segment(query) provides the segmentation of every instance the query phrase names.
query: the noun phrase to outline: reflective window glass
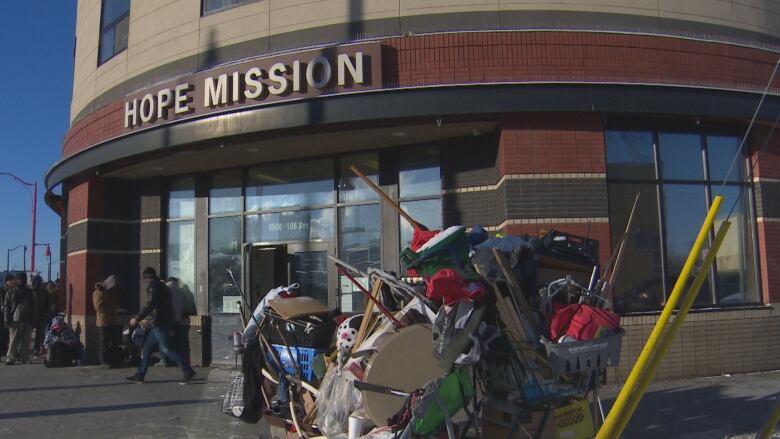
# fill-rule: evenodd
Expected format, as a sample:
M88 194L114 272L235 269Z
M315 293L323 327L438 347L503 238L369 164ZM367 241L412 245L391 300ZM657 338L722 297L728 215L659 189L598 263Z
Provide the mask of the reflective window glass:
M167 223L166 269L167 277L177 277L180 281L181 287L195 292L195 228L194 221L179 221Z
M649 132L629 131L607 131L605 138L608 177L614 179L654 179L656 176L653 146L653 133Z
M214 218L209 220L209 305L211 312L218 312L235 313L240 311L241 296L237 286L233 283L225 268L230 267L237 280L241 280L241 222L239 216L230 217Z
M710 180L723 181L728 174L728 181L742 181L745 169L745 159L741 158L735 161L730 171L729 170L738 151L741 139L733 136L707 136L707 146Z
M423 148L405 149L401 151L399 159L400 164L399 179L399 189L400 197L404 198L409 197L416 197L432 195L439 195L441 192L441 175L439 161L439 152L438 148L432 147Z
M739 186L725 186L723 190L724 202L714 224L715 233L728 216L732 204L737 203L729 220L731 224L728 232L717 254L715 263L717 271L716 284L717 300L719 304L728 305L744 303L754 303L759 301L756 285L752 241L752 227L748 194L743 192L740 196L740 189L750 190ZM712 187L713 195L718 191L719 187Z
M209 214L215 214L238 212L242 211L242 193L241 172L236 170L232 170L218 173L212 176L212 182L209 197Z
M130 0L103 0L101 11L101 23L99 35L99 53L98 64L101 64L127 48L128 43L129 21Z
M674 285L688 256L706 215L708 208L704 185L664 184L663 189L663 194L665 218L664 218L666 238L667 272L667 285ZM711 302L709 283L705 281L696 300L698 304ZM690 276L689 285L692 281L694 276Z
M364 181L354 174L350 167L354 166L372 181L378 184L379 164L378 154L374 153L363 153L361 154L352 155L341 157L340 164L339 202L347 203L378 199L378 196Z
M332 240L334 227L333 209L317 209L311 210L279 212L251 215L246 216L246 230L247 242L267 242L300 241Z
M322 304L327 304L328 300L328 265L329 261L327 251L303 251L294 253L290 255L290 265L292 282L296 282L301 285L301 289L307 296L317 298Z
M259 166L249 170L249 180L246 194L247 210L250 211L330 204L334 202L333 162L330 158L321 160L289 162L285 163Z
M177 218L190 218L195 216L195 201L194 178L189 177L175 179L171 181L168 200L168 218L174 219Z
M441 198L436 199L402 202L400 207L416 220L424 225L430 230L442 229L442 207ZM408 222L399 215L401 248L407 247L411 242L413 238L413 228Z
M260 0L203 0L203 14L205 14L217 12L244 4L254 2Z
M339 257L347 263L364 272L370 267L379 267L381 263L380 240L380 206L376 204L339 208ZM339 281L340 295L340 304L343 311L348 312L360 310L364 306L363 297L347 278L341 277ZM368 285L367 279L361 279L364 286Z
M664 179L685 180L700 180L704 179L703 167L702 144L702 140L700 134L682 133L658 133L659 145L659 153L661 164L661 176Z
M614 183L609 186L609 199L610 231L613 251L618 251L617 247L625 232L631 211L638 193L640 196L634 216L633 225L623 245L623 259L613 287L615 309L619 312L657 310L663 301L663 271L661 263L661 242L656 185L652 184L630 184Z

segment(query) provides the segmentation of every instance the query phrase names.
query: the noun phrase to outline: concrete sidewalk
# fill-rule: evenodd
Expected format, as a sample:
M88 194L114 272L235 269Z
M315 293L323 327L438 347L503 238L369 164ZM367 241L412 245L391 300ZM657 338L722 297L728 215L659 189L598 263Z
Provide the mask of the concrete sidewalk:
M624 433L623 438L640 439L672 438L687 439L753 437L767 418L772 407L780 401L780 371L773 372L691 379L657 383L650 387ZM607 411L620 388L610 386L601 393Z
M154 367L149 370L148 383L141 385L126 382L124 377L133 373L132 369L108 370L92 366L49 370L39 363L31 365L0 366L0 438L84 438L88 439L119 438L187 438L195 439L271 438L264 424L249 425L221 413L221 403L231 376L231 371L215 369L198 369L196 380L189 386L179 386L180 372L175 368ZM678 438L682 439L740 437L752 437L766 418L780 391L780 371L767 373L694 379L654 384L644 398L623 437L628 438ZM602 392L607 409L619 388L607 386Z
M260 425L249 425L221 413L222 400L231 376L229 371L214 369L197 369L198 374L191 385L184 386L177 384L182 372L174 368L152 367L147 376L148 383L141 385L128 382L124 378L134 372L130 369L106 370L95 366L52 369L45 368L42 364L0 366L0 438L84 438L88 439L111 438L256 438L267 431Z

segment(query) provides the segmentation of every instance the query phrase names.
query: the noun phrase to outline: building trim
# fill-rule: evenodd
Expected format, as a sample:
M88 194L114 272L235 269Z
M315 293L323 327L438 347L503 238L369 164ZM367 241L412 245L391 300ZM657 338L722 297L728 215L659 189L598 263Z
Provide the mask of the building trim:
M115 250L93 249L82 249L77 251L69 252L67 255L68 257L82 255L82 254L105 255L133 255L156 254L161 254L163 250L159 249L128 250Z
M534 173L532 174L506 174L502 176L496 184L491 185L471 186L442 190L442 195L476 192L491 191L497 190L506 183L507 180L540 180L563 179L577 180L580 179L606 179L606 173Z
M762 217L757 217L756 221L758 222L767 223L780 223L780 218Z
M363 93L321 97L214 115L181 123L175 123L105 141L60 160L47 173L45 186L49 189L69 178L91 169L119 160L211 139L249 133L337 123L362 122L421 117L475 115L526 112L572 112L674 114L720 117L747 118L754 112L755 94L688 87L631 86L611 84L537 84L503 84L427 87L401 90L387 89ZM780 97L768 97L759 118L780 110Z
M546 218L524 219L506 219L497 226L491 226L485 227L486 230L491 231L500 231L508 226L515 225L551 224L577 224L600 223L609 223L609 219L606 217L588 217L584 218Z
M162 218L155 218L135 219L125 220L121 219L103 218L97 218L91 217L78 220L68 224L68 228L70 228L86 223L120 224L124 224L128 225L150 223L155 223L162 222Z

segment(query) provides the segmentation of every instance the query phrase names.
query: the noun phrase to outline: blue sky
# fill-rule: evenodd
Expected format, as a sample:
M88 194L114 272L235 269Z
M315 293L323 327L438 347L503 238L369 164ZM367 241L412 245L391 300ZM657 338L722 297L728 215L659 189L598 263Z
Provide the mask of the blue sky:
M71 94L76 0L40 0L4 2L0 16L0 36L3 67L0 72L0 172L12 172L24 180L38 182L38 243L52 243L52 262L59 261L59 217L43 203L45 171L61 156L62 139L68 128L69 105ZM24 187L7 177L0 175L0 196L3 208L0 212L0 271L6 268L6 250L20 244L31 245L31 197ZM47 263L43 248L39 248L35 267L45 275ZM22 269L22 250L11 253L10 264L12 268ZM52 278L59 272L56 262L52 268ZM29 252L27 264L29 270Z

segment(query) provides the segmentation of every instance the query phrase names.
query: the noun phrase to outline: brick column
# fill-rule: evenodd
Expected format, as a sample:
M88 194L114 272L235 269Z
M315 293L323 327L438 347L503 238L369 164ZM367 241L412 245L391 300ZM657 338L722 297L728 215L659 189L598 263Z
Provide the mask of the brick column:
M764 303L780 303L780 245L780 131L776 129L771 138L767 138L771 128L761 125L756 125L752 133L751 144L753 151L751 159L754 164L754 190L756 203L757 228L762 297Z

